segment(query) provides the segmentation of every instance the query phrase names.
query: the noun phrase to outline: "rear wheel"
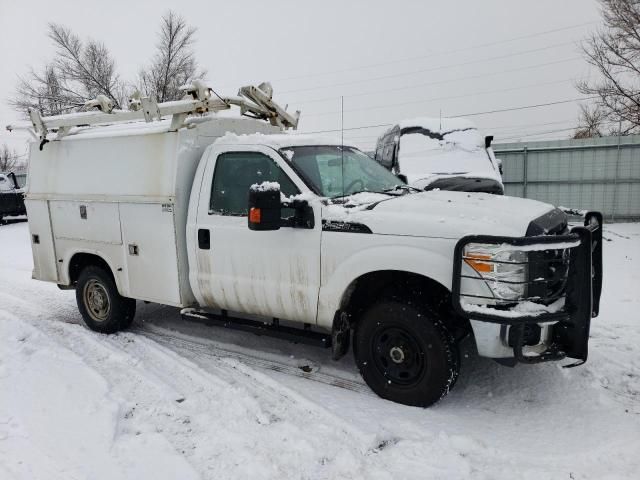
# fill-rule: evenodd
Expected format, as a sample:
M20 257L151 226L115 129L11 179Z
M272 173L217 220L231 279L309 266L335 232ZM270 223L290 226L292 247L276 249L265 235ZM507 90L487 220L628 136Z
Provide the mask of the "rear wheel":
M358 325L354 342L354 353L357 365L365 381L376 394L383 398L407 405L426 407L431 405L447 394L454 384L459 372L459 358L456 345L438 315L425 306L415 306L409 303L391 300L377 303L364 312Z
M85 323L91 329L103 333L112 333L129 327L135 315L136 307L135 300L121 296L110 273L97 266L88 266L82 270L78 278L76 289L76 298L79 310Z

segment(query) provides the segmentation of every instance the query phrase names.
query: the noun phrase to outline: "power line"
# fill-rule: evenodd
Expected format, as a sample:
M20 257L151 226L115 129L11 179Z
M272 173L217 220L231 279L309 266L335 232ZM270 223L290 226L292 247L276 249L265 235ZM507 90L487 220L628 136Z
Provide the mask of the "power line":
M497 140L501 140L499 141L517 139L530 137L533 136L543 135L568 131L574 131L577 127L572 127L568 128L543 131L528 134L511 136L512 137L502 137Z
M494 134L501 131L501 129L507 129L507 132L497 133L496 135L504 134L513 135L514 132L521 131L527 134L527 128L563 124L574 121L574 119L567 119L562 121L526 124L515 125L508 127L485 127L478 129L487 133ZM369 134L367 135L348 136L348 140L366 140L377 139L380 135L373 135Z
M497 70L484 74L480 74L468 76L416 84L400 87L389 88L357 93L344 96L350 98L399 91L407 90L424 87L466 80L482 78L538 68L541 67L560 64L584 59L578 56L564 59L536 64L515 68L497 71ZM311 103L317 103L327 101L336 101L338 97L332 96L318 99L314 99L295 103L299 105L305 105Z
M451 115L450 118L465 117L478 116L482 115L499 113L543 107L588 100L599 98L595 96L588 97L576 98L538 104L519 106L480 112L475 112ZM383 123L385 124L367 125L354 127L344 128L345 131L349 131L373 128L387 127L395 124L393 123ZM293 134L303 134L330 133L340 131L340 129L329 129L327 130L301 132L296 132Z
M495 110L482 112L465 113L463 114L455 115L455 117L466 117L483 115L487 114L498 113L521 110L555 105L580 101L590 100L600 98L596 96L589 97L577 98L572 99L531 105L525 106L502 109Z
M388 108L409 105L433 102L441 100L448 100L488 94L507 92L516 91L531 88L569 82L574 79L565 79L548 82L532 84L517 87L497 89L498 90L485 90L485 91L442 97L434 97L427 99L421 99L404 102L370 106L344 110L344 112L354 112ZM328 112L323 112L308 114L304 116L306 117L333 115L339 113L339 111L330 111Z
M402 72L376 77L369 77L365 79L342 82L298 89L281 91L279 94L294 93L298 92L316 90L368 82L385 79L394 78L428 72L469 65L518 56L536 52L543 51L575 43L573 41L536 48L493 57L489 57L455 64L451 64L435 67L407 72Z
M486 127L482 129L488 131L513 130L517 130L525 128L541 126L556 125L565 123L575 121L575 119L567 119L565 120L550 122L531 124L523 124L507 126L501 126L495 127L497 126Z
M554 29L547 30L482 44L478 44L460 48L436 52L425 55L416 56L356 66L322 72L311 73L277 78L272 81L282 81L307 78L340 73L382 66L434 57L443 55L447 55L513 42L525 39L533 38L563 31L575 29L596 24L599 22L593 21L584 23L571 25ZM231 87L231 85L226 86Z

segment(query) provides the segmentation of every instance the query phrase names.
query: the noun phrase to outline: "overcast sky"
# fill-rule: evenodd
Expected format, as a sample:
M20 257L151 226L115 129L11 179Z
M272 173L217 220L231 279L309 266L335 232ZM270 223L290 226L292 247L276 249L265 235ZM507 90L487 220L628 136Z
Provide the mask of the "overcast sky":
M172 2L156 0L58 2L34 0L0 0L0 143L7 142L22 153L24 142L3 129L18 116L5 102L13 94L18 75L26 74L30 65L39 68L51 58L53 52L46 34L48 21L67 25L83 38L91 37L104 42L114 55L121 78L134 81L137 73L153 53L160 17L168 9L173 9L198 29L196 50L199 62L208 72L208 84L221 93L235 94L239 86L268 79L273 85L276 99L302 111L300 131L340 129L340 97L344 95L344 136L369 149L384 127L356 129L350 128L389 123L413 116L453 116L576 99L575 80L590 74L578 48L579 41L600 26L599 4L594 0L559 0L357 1L211 1ZM578 103L570 102L546 107L470 116L487 134L494 133L497 141L566 137L577 119Z

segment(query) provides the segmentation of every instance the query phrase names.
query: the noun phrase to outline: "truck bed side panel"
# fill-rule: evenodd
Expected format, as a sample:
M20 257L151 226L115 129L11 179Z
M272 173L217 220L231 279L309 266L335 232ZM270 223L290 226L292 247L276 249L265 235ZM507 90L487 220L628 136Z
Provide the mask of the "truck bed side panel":
M49 214L49 208L48 201L44 200L26 200L26 205L28 212L31 241L34 266L33 273L33 278L45 281L58 282L58 275L55 249Z

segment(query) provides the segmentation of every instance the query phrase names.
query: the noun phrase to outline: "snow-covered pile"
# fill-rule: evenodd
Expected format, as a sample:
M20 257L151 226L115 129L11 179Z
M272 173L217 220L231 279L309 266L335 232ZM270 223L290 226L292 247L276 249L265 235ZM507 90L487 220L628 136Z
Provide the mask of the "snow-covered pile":
M470 345L464 353L461 377L450 395L431 409L410 408L379 399L362 384L350 356L332 363L329 351L181 321L177 309L138 303L138 317L132 331L110 336L97 334L80 325L73 292L62 292L52 285L30 280L32 267L27 223L0 225L0 429L0 478L33 480L192 479L323 479L346 478L369 479L635 479L640 471L640 319L640 224L605 225L604 286L600 317L593 320L589 362L580 368L561 369L563 363L507 368L477 357Z
M445 117L441 118L437 117L417 117L415 118L405 119L399 122L399 126L401 129L413 127L421 127L435 133L446 133L455 130L461 130L476 129L475 124L469 120L464 118L451 118Z
M508 318L513 318L520 317L524 314L531 316L538 316L549 313L556 313L562 310L565 304L564 298L561 298L548 305L526 301L521 302L511 309L507 310L502 310L486 305L479 305L462 300L463 307L466 312L473 312L477 313L490 314L501 317Z
M460 118L435 118L422 117L404 120L399 124L401 129L415 127L419 127L429 131L432 137L421 133L407 133L401 136L398 157L401 172L406 175L410 183L436 176L458 176L490 178L500 181L499 173L495 171L484 145L484 139L473 123L468 120Z

